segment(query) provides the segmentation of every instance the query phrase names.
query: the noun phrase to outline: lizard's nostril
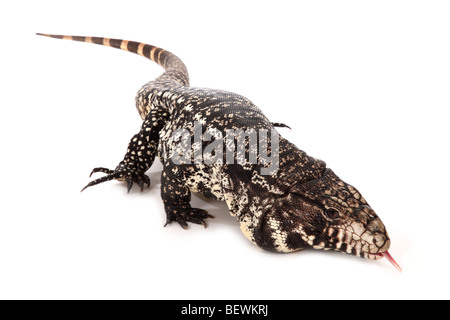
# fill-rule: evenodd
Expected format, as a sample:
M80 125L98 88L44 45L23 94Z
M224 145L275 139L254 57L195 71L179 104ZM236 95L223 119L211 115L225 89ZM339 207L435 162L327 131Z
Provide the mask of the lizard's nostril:
M385 233L385 228L383 224L380 219L375 219L371 221L367 227L368 230L373 233Z
M379 252L383 252L388 250L390 246L390 241L388 237L382 234L379 234L374 237L374 244L379 248Z

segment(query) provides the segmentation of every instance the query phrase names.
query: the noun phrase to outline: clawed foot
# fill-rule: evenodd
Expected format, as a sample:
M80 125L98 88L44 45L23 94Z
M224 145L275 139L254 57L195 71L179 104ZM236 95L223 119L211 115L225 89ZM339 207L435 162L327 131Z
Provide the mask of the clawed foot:
M113 180L126 181L127 185L127 190L129 193L134 183L136 183L140 188L142 192L144 190L144 186L146 183L149 188L150 186L150 178L146 175L142 173L139 173L129 168L122 163L120 163L115 170L113 170L101 167L94 168L89 176L91 177L93 173L102 172L108 175L92 181L83 188L81 192L87 188L107 181Z
M165 205L165 209L167 216L166 224L164 226L174 221L178 223L184 230L188 228L187 222L198 224L202 224L206 229L207 224L203 219L210 218L214 218L214 216L210 215L204 209L193 208L189 205Z

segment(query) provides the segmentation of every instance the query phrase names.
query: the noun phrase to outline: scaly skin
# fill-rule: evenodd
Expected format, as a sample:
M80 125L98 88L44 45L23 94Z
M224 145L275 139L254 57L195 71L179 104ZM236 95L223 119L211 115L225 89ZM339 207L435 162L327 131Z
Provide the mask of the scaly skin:
M151 166L157 154L163 164L161 179L161 194L167 217L167 224L175 221L186 229L189 222L206 225L205 219L212 217L204 210L190 207L191 191L202 193L206 196L227 202L231 214L238 219L242 231L251 242L264 249L279 252L292 252L307 248L333 250L370 259L382 258L377 253L386 252L391 244L383 223L357 190L337 177L331 169L327 168L325 163L308 155L280 136L278 152L279 156L279 169L270 175L261 175L261 169L269 165L260 161L256 163L210 164L204 162L174 163L172 157L178 142L174 137L177 130L187 129L191 137L195 137L195 124L200 123L204 129L214 129L224 137L227 129L257 130L262 129L277 133L274 128L283 124L271 123L257 107L245 97L225 91L190 87L187 69L180 59L164 49L137 42L104 38L49 35L39 34L55 38L88 42L118 48L144 56L164 67L165 71L160 77L144 85L136 95L136 107L143 121L141 129L131 140L124 158L115 169L95 168L92 172L102 172L107 175L91 182L85 188L113 179L126 180L129 191L134 182L141 188L151 183L145 173ZM203 140L199 145L193 145L194 153L196 149L205 150L212 142ZM272 138L266 138L268 145ZM245 151L249 157L248 146Z

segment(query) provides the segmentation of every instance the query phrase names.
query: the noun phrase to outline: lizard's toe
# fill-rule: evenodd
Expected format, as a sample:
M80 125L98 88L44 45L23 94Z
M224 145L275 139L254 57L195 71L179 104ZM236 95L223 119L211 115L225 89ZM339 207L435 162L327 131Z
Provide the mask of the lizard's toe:
M214 218L212 215L208 214L206 210L191 207L186 205L184 206L180 206L166 205L167 220L165 226L170 223L174 221L178 223L183 229L188 229L188 222L198 224L202 224L206 229L207 224L204 219L210 218Z
M99 172L108 174L107 175L98 179L92 181L85 186L81 191L83 191L87 188L104 182L112 180L125 181L127 185L127 190L129 193L134 183L137 183L142 192L146 183L149 188L150 186L150 178L143 173L136 172L135 170L129 168L122 163L120 163L114 171L110 169L102 167L97 167L92 170L90 177L95 173Z

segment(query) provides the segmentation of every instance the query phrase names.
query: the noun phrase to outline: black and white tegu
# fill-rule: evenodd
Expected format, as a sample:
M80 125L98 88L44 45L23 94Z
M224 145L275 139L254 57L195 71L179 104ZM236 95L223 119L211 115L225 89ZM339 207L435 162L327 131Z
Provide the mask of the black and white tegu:
M117 48L143 56L157 63L165 69L164 73L154 80L147 83L138 91L136 98L137 110L143 121L140 131L132 137L124 157L115 169L94 168L92 173L100 172L106 175L89 183L85 188L114 179L125 182L129 191L135 183L143 190L144 186L150 186L150 180L145 173L152 165L157 154L163 165L161 176L161 194L167 218L166 225L175 222L186 229L189 223L206 225L205 219L212 218L204 209L190 207L191 191L201 193L207 197L225 201L232 216L236 217L245 236L258 247L275 252L293 252L308 248L333 250L373 260L385 257L400 269L388 252L390 241L384 224L357 189L343 181L322 161L312 157L278 134L275 128L286 125L270 122L258 107L245 97L227 91L190 87L188 73L184 64L177 56L159 47L132 41L95 37L37 34L49 37L86 42Z

